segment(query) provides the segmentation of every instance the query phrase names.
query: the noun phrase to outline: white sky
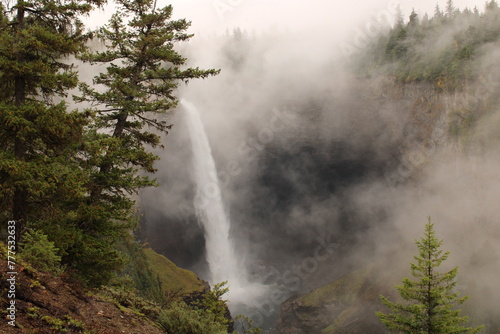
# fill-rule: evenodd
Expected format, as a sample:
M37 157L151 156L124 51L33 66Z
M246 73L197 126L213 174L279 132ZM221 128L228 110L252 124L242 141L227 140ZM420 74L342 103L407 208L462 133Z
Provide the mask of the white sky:
M368 17L388 8L389 0L374 0L370 1L354 0L254 0L157 0L160 7L171 3L174 7L174 18L186 18L192 22L192 32L203 35L215 32L222 32L229 28L239 27L248 29L263 30L273 27L288 29L300 28L307 28L312 25L327 26L333 26L343 29L347 29L354 24L358 24ZM406 17L414 6L418 13L433 13L437 0L422 0L418 2L406 0L395 0L400 4ZM103 10L96 11L86 21L87 25L92 28L104 24L114 11L113 1L109 0L111 4ZM460 8L477 6L481 11L484 7L485 0L454 0L455 6ZM438 0L442 10L446 5L446 0Z

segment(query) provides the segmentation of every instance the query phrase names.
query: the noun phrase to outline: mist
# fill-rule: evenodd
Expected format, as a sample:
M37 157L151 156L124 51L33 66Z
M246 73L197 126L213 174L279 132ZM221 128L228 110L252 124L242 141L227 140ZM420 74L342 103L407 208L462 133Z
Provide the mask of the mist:
M194 40L179 47L192 66L222 69L217 77L190 83L179 90L179 96L199 108L216 165L223 198L231 226L230 237L235 246L235 252L250 281L268 286L278 291L277 302L244 296L250 306L257 308L264 324L271 327L280 305L285 299L336 280L357 268L376 263L384 263L379 271L404 272L416 251L414 240L421 237L428 216L434 221L438 237L445 240L443 248L450 251L449 265L460 267L460 289L473 295L469 307L493 312L500 293L495 283L500 272L500 265L494 261L500 250L499 206L500 156L498 149L498 115L493 112L481 116L468 135L471 144L467 146L449 134L449 123L456 109L472 101L487 100L491 110L498 110L498 98L494 95L500 83L495 63L500 48L493 43L479 54L476 81L470 83L462 94L436 93L431 86L417 85L401 88L390 81L383 70L368 76L354 74L358 59L394 21L395 4L379 2L346 4L319 1L313 5L300 1L288 2L286 8L276 2L239 2L235 6L224 2L186 1L178 12L193 21ZM177 264L195 271L201 278L210 279L206 260L204 232L197 219L196 206L203 202L203 189L197 192L192 173L192 152L183 110L180 106L168 117L175 126L164 141L165 149L156 152L162 159L157 163L159 188L145 190L141 195L141 208L150 244ZM428 42L428 46L419 51L426 60L437 58L441 48L450 43L455 32L467 26L466 22ZM419 119L416 113L422 112L429 101L440 106L434 115ZM415 10L420 14L433 11L435 1L424 1ZM455 7L483 7L483 2L457 1ZM401 6L406 18L411 10L410 4L402 1ZM369 22L378 24L376 35L367 30ZM395 255L391 264L382 260ZM217 12L213 5L226 4Z

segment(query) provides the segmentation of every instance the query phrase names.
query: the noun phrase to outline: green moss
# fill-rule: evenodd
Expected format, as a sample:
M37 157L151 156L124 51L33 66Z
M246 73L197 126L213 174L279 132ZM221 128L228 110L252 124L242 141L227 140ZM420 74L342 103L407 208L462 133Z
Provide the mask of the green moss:
M27 309L27 316L30 318L38 318L39 316L39 308L37 307L32 307Z
M165 257L157 253L151 248L143 246L132 240L124 240L117 244L117 250L121 252L127 260L126 263L117 280L113 285L122 285L129 290L136 290L141 297L155 302L162 305L190 293L204 291L203 282L193 273L189 271L178 267Z
M68 315L64 315L62 318L58 318L49 316L42 316L39 311L41 310L37 307L32 307L27 310L28 316L30 318L37 319L37 318L41 320L50 326L52 330L56 331L58 333L65 333L69 330L73 330L84 331L84 333L91 333L86 331L85 330L85 324L78 320L72 318Z
M168 293L189 294L195 292L201 292L204 290L204 286L198 277L192 272L188 270L180 268L164 256L157 253L150 248L144 248L144 253L148 263L153 272L159 277L163 290Z
M360 291L367 279L372 269L369 267L365 267L354 272L330 284L315 290L301 298L302 303L306 306L317 307L335 302L340 302L346 304L353 304L360 295Z
M336 330L345 326L346 326L354 314L356 313L357 309L355 306L352 306L343 311L337 318L334 323L329 326L321 331L322 333L323 334L333 334L337 331Z
M65 323L63 320L56 318L48 316L42 316L40 319L52 327L50 328L58 332L63 332L63 333L67 332L67 329L65 327Z
M78 320L74 319L67 315L63 316L63 320L67 323L66 324L73 328L79 329L83 329L85 328L85 324L82 322Z
M37 280L31 280L30 288L39 288L43 287L41 283Z

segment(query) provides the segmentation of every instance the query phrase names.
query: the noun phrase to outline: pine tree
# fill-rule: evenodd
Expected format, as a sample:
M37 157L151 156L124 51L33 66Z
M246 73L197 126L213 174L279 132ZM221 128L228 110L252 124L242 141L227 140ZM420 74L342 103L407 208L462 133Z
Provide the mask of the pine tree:
M413 8L412 11L409 17L409 21L408 26L411 27L417 26L419 23L418 15Z
M440 8L439 4L436 4L433 18L439 20L437 21L441 21L443 17L443 14Z
M486 3L485 8L486 11L493 11L498 10L499 7L497 2L495 1L497 0L491 0L491 1Z
M427 25L429 24L430 18L429 20L429 15L426 13L425 13L422 19L422 26L427 27Z
M457 267L447 272L441 273L436 270L449 257L449 252L443 252L440 248L443 240L438 240L435 235L434 226L430 219L425 227L425 233L423 238L416 242L419 252L414 258L416 262L411 264L411 269L414 279L403 278L403 285L396 287L405 304L390 301L385 297L381 296L382 303L388 307L392 312L387 314L380 312L376 313L380 320L390 329L399 333L414 334L436 334L441 333L445 334L458 333L478 333L483 327L474 328L461 326L468 321L468 317L460 315L460 310L456 309L456 306L464 303L468 297L460 297L455 290L458 271Z
M453 0L447 0L446 11L446 15L448 18L452 18L454 16L455 8L453 2Z
M404 24L404 16L401 8L399 4L398 4L396 8L395 19L395 27L398 28L402 27Z
M167 133L171 126L160 117L178 104L175 93L178 83L217 74L217 70L201 70L197 68L182 69L187 60L174 50L174 43L189 40L193 36L184 32L191 24L185 20L171 20L172 6L157 8L155 0L116 0L117 10L107 25L100 29L96 35L105 45L105 51L88 52L81 58L93 64L107 65L106 69L93 79L94 87L84 83L80 87L84 94L75 99L92 103L93 122L89 125L85 145L85 158L82 163L83 169L91 171L87 185L89 195L79 211L80 227L89 233L108 237L107 245L112 245L121 233L135 224L133 195L144 187L155 185L155 181L145 173L155 173L154 162L159 158L147 150L148 146L153 148L160 145L160 133ZM92 262L81 263L78 269L91 275L95 268ZM108 259L117 257L107 255Z
M83 26L78 17L91 11L94 5L102 5L102 0L42 0L34 1L18 0L14 2L3 2L0 23L0 203L3 221L14 219L17 223L16 233L19 242L27 223L52 219L54 222L62 218L57 215L67 211L60 209L60 204L73 195L78 195L82 190L83 177L74 159L76 147L80 141L85 121L85 114L67 111L66 103L60 102L68 90L77 87L78 79L76 72L61 59L81 52L84 48L85 37ZM52 202L55 197L61 199L56 203Z
M146 144L154 147L160 144L160 136L144 129L150 127L160 132L168 132L171 126L160 117L178 104L174 93L179 81L187 82L194 78L204 78L219 73L215 70L201 70L197 68L180 69L188 61L174 50L174 43L189 40L193 36L185 33L190 23L183 19L174 21L170 20L172 13L172 5L157 10L155 0L117 0L118 9L111 19L108 25L101 29L97 35L106 45L106 50L102 52L90 53L84 56L84 60L94 63L109 64L105 72L94 78L94 85L103 85L104 90L95 89L87 84L81 86L84 94L79 101L88 101L96 105L97 115L91 132L95 144L106 149L94 152L92 159L99 169L93 177L91 193L92 201L97 202L107 196L123 199L123 194L136 192L140 187L149 186L155 183L148 178L137 175L140 169L151 173L155 171L153 164L157 157L146 151ZM116 176L127 182L116 183ZM103 133L104 128L110 132Z

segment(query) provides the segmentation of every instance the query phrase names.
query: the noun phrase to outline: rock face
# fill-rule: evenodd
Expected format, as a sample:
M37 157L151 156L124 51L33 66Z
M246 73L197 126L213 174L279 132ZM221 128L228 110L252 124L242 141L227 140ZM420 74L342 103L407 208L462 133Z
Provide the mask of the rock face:
M356 333L375 334L388 333L386 327L380 323L374 312L381 309L381 304L379 300L379 294L385 289L380 280L373 277L373 269L367 267L356 271L339 280L312 291L308 294L286 301L281 308L281 315L274 334L352 334Z
M467 94L451 94L439 92L430 84L415 84L400 86L385 79L381 81L373 80L373 86L366 90L367 99L372 101L384 122L387 136L399 144L398 163L389 166L383 179L391 188L405 183L409 185L417 183L430 163L437 159L450 159L458 149L450 138L450 127L453 127L454 111L469 103ZM275 330L275 334L312 334L387 333L387 329L381 323L375 315L375 311L384 310L378 295L393 296L396 284L401 283L393 277L401 277L399 273L392 272L383 277L371 267L366 267L304 295L287 300L281 307L281 315ZM454 136L459 137L460 133L466 130L466 125L458 122ZM398 266L385 264L385 268L394 268ZM401 268L406 268L406 262L402 262ZM377 224L373 220L369 224Z

